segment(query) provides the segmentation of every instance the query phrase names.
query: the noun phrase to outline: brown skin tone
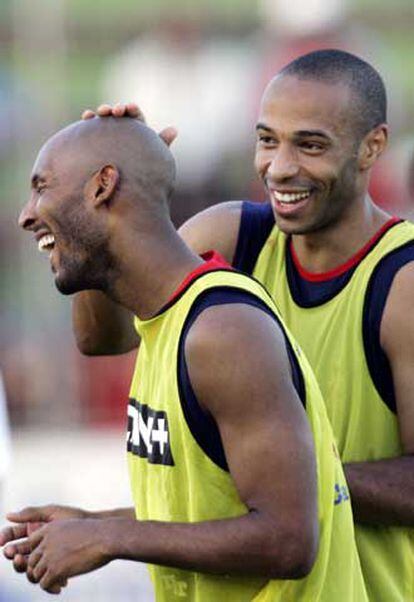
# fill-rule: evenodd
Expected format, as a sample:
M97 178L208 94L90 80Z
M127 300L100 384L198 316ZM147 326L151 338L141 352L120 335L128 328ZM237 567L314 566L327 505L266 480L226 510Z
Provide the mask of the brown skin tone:
M389 217L372 203L368 195L368 187L371 168L386 146L387 128L382 124L361 138L356 135L349 109L349 92L342 84L332 85L287 76L273 80L265 91L258 118L255 167L267 188L296 191L309 188L315 191L300 213L278 218L280 227L291 233L295 250L303 267L311 272L325 272L342 264L364 245ZM414 387L412 342L414 335L412 266L401 269L392 286L381 324L381 344L391 364L397 401L397 412L403 451L403 457L373 462L352 463L345 466L356 522L376 525L414 525L414 419L414 406L412 394ZM187 244L198 253L214 247L231 263L237 242L242 204L234 202L221 204L201 212L181 227L180 232ZM100 347L106 327L105 323L91 320L83 322L84 332L89 333L87 348L79 347L84 353L109 353L117 344L115 340L106 339L105 344ZM131 316L123 314L123 332L131 332ZM92 307L96 302L95 311L108 301L90 299L89 316L93 314ZM82 304L79 298L75 300L74 313L82 316ZM124 111L139 117L137 106L132 105ZM138 343L137 338L128 340L130 346ZM336 207L329 208L333 195Z
M388 218L387 214L374 206L367 196L369 169L385 148L387 136L386 125L381 126L370 132L358 145L355 137L353 120L349 108L353 101L350 89L344 84L329 84L284 76L274 79L264 93L258 119L255 167L268 192L279 228L287 234L292 234L296 252L304 267L313 272L327 271L345 261L369 239ZM298 210L285 215L274 194L304 191L310 191L310 195Z
M318 543L317 489L313 441L305 412L292 383L283 335L270 317L252 306L214 307L201 314L190 330L185 350L192 386L201 403L214 417L220 430L231 475L248 512L241 517L190 524L137 521L128 509L91 514L77 509L57 507L33 508L8 516L19 525L5 528L0 535L6 557L14 561L16 570L26 570L29 579L51 593L58 593L69 578L96 569L116 558L130 559L200 571L224 574L240 573L261 576L264 582L271 578L299 578L308 574L314 564ZM133 122L118 123L93 121L89 124L77 125L58 134L40 153L33 172L44 181L40 190L34 178L31 198L20 216L20 226L32 232L52 232L56 238L51 259L57 285L65 291L77 290L90 285L82 266L85 262L92 267L94 285L141 318L151 317L160 309L186 275L201 263L200 258L189 250L172 227L166 208L171 181L166 147L148 151L156 136L141 131L135 152L141 153L140 161L130 167L131 143L127 130L138 126ZM152 173L155 183L148 179L144 190L133 179L137 163L145 173ZM76 214L77 232L70 231L64 219L68 205ZM207 357L211 370L205 370ZM99 245L90 244L98 237ZM109 260L102 263L102 254Z
M186 353L191 380L201 403L212 412L219 426L230 470L242 499L250 512L239 518L193 524L141 522L124 518L109 518L56 521L34 533L27 542L6 547L8 558L14 553L24 554L35 548L28 560L28 573L47 590L58 581L102 566L114 558L139 559L143 561L214 573L239 573L242 566L244 574L262 575L265 580L269 578L296 578L306 575L311 568L317 549L317 519L315 473L312 439L303 409L292 386L282 336L270 318L253 308L241 306L234 308L211 308L198 319L187 342ZM206 374L205 364L207 356L216 378L212 379ZM247 349L245 345L253 337L256 342ZM257 400L252 411L251 398ZM229 364L238 368L228 371Z

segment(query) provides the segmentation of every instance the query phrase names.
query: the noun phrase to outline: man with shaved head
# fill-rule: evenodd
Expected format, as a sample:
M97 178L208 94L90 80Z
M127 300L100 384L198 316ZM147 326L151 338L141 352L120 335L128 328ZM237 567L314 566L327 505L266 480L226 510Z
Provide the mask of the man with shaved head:
M304 350L320 384L351 491L360 559L371 599L380 602L414 600L414 370L414 322L413 309L414 273L414 226L387 214L375 205L367 192L372 168L385 149L388 137L386 92L381 76L368 62L341 50L327 49L300 56L275 75L263 94L257 122L256 169L271 203L230 202L217 205L194 217L180 229L185 240L197 253L214 246L233 266L253 275L268 288L285 321ZM120 353L129 350L139 342L125 311L93 292L84 292L75 298L74 323L79 349L88 354ZM114 108L113 115L138 114L135 106ZM111 107L102 107L101 114L111 113ZM162 133L166 140L172 138L171 131Z
M174 162L166 145L150 129L135 120L96 119L77 123L59 132L42 148L33 169L31 198L20 215L20 226L34 234L40 249L48 250L57 288L66 294L92 288L103 292L132 312L142 342L130 390L127 444L134 508L95 513L55 506L27 509L7 516L16 524L3 530L0 541L15 567L48 592L58 593L70 577L96 569L116 558L149 562L157 600L282 602L288 600L330 602L335 598L355 602L367 601L354 538L350 498L321 396L307 361L281 321L269 296L257 282L235 271L214 251L201 258L193 253L177 234L169 218L168 201L174 181Z

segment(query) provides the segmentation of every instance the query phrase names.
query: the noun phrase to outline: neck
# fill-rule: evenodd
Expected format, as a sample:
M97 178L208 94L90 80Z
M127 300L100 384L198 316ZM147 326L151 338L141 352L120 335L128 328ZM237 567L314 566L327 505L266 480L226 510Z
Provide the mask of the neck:
M125 227L114 242L114 247L116 251L118 274L108 291L109 296L144 320L152 317L164 306L187 275L202 263L202 259L196 255L186 246L177 233L172 223L166 222L153 224L143 232L130 226Z
M325 272L334 269L352 257L378 230L388 220L390 216L376 206L367 195L363 201L354 206L336 222L318 231L305 234L292 236L294 247L299 260L304 269L310 272Z

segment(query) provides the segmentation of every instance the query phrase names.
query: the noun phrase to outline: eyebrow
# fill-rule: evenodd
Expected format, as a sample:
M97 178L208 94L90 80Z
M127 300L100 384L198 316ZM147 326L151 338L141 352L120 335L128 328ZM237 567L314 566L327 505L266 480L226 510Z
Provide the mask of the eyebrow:
M316 137L323 138L326 140L332 140L331 136L322 130L314 129L316 130L299 130L294 132L293 136L295 138ZM273 132L272 128L263 123L259 122L256 126L256 130L263 130L267 132Z
M330 136L325 132L321 130L300 130L294 133L295 137L321 137L326 139L330 139Z
M270 132L272 131L271 128L260 122L256 124L256 130L262 129L263 130Z

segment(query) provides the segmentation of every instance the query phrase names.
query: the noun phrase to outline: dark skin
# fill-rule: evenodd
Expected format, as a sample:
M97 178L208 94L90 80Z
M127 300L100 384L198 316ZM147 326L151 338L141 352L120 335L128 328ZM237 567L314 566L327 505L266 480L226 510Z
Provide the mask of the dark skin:
M125 518L86 518L54 521L31 536L27 542L6 547L7 556L27 553L34 548L28 559L28 573L47 590L61 580L97 568L115 558L138 559L148 562L206 572L235 574L243 567L244 574L262 575L265 580L271 577L294 578L304 576L311 568L317 545L316 495L314 477L313 443L305 416L291 384L281 333L275 331L272 320L255 309L239 306L237 310L217 308L205 312L194 326L186 350L191 380L200 400L212 413L219 425L232 476L249 513L239 518L194 524L181 524L141 522ZM247 355L243 350L252 333L256 333L256 343ZM206 356L212 364L217 379L209 378L205 370ZM253 395L257 402L254 412L248 411ZM239 352L234 354L233 343L237 339ZM226 370L230 362L237 370ZM252 378L259 371L264 378ZM240 334L240 323L247 325ZM241 449L240 438L245 442ZM275 371L274 359L279 370Z
M90 514L78 509L57 507L31 508L8 517L21 524L3 529L0 538L7 558L13 559L16 570L27 571L28 578L50 593L58 593L69 578L96 569L116 558L131 559L204 572L234 574L243 570L243 574L263 577L264 584L270 578L299 578L308 574L314 564L318 543L318 529L316 471L312 436L305 412L292 383L283 335L270 317L252 306L214 307L202 313L191 328L185 350L192 386L200 402L214 417L219 428L231 474L247 513L230 519L185 524L135 520L129 509ZM80 259L71 263L64 261L68 246L83 261L96 261L101 280L94 284L130 311L143 318L152 316L162 307L185 275L201 264L201 260L187 248L171 226L166 207L171 181L166 147L157 149L153 138L146 133L143 141L134 133L137 151L142 151L141 164L148 160L157 183L147 191L136 190L129 178L128 124L121 130L112 122L102 131L94 122L61 133L41 151L34 169L35 174L49 174L49 189L39 190L35 184L29 204L21 211L21 227L33 232L50 232L57 236L51 259L56 281L67 288L87 286ZM81 231L86 222L92 232L98 231L112 262L105 275L92 246L86 247L63 227L58 227L68 199L78 207L77 222ZM95 158L102 162L102 168L88 165L89 148L82 134L91 133ZM71 190L64 178L68 162L73 161ZM115 136L119 139L118 156L112 154ZM150 143L154 143L154 152L146 155ZM153 166L158 157L161 168ZM207 357L211 370L205 370ZM32 522L47 522L40 527ZM21 543L15 538L26 537Z
M272 204L280 227L291 233L296 253L303 267L311 272L324 272L333 269L353 256L390 217L374 205L367 193L371 169L387 145L387 126L381 125L362 136L357 134L352 113L353 101L346 86L299 79L291 77L274 78L263 96L257 124L256 169L272 199L273 190L285 192L312 189L312 194L301 209L289 215L280 215L274 198ZM381 324L381 344L390 362L395 386L398 419L403 453L401 457L379 461L345 464L346 476L351 493L355 521L372 525L414 525L414 400L413 351L414 320L412 316L414 277L412 266L402 268L393 283ZM80 350L88 355L128 351L139 343L132 329L132 317L103 298L98 299L88 292L86 297L77 296L73 306L75 333ZM231 263L233 259L240 225L241 202L228 202L210 208L193 217L179 229L183 239L197 254L214 247ZM112 324L116 321L122 329L122 337L107 331L106 322L99 322L99 313L111 310ZM117 107L117 115L142 116L134 105ZM105 106L102 114L109 114L110 108Z

